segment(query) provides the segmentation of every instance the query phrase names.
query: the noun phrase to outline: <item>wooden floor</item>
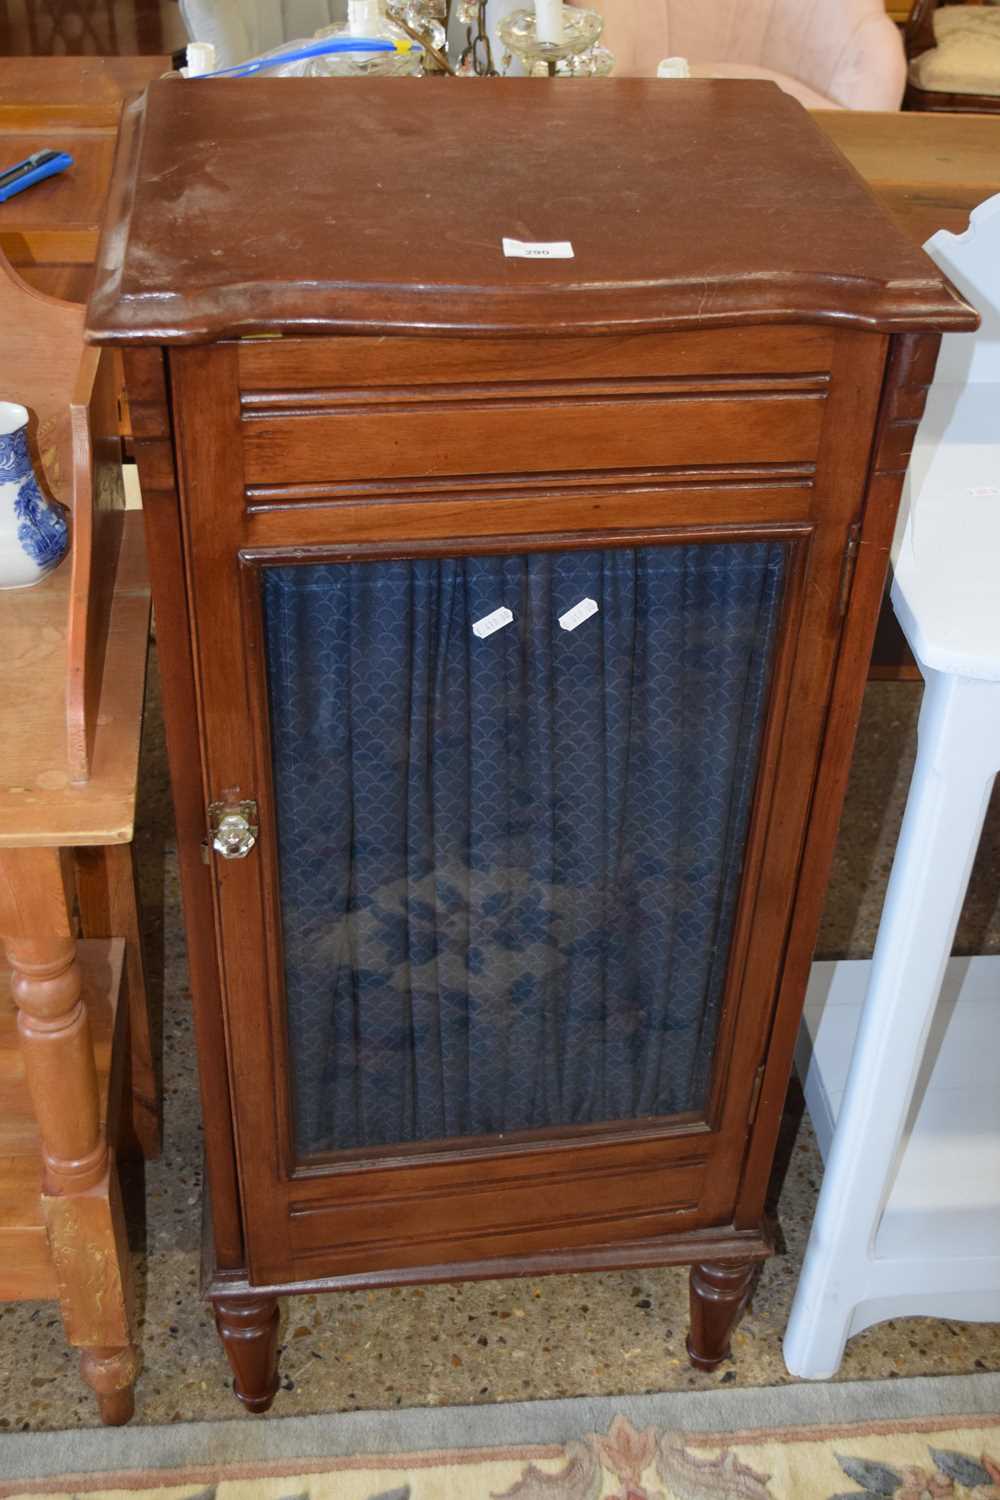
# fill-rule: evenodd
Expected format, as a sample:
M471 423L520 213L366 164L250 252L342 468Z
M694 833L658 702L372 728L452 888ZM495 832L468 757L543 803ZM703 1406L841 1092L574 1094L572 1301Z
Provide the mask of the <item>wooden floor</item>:
M176 0L0 0L0 56L116 55L169 54L183 45L186 36Z

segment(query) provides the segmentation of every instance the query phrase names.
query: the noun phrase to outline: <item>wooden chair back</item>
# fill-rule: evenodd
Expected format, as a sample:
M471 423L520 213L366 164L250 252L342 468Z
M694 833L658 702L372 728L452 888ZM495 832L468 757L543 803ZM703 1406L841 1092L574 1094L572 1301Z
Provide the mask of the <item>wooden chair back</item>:
M114 351L89 348L84 343L85 306L48 296L26 285L0 253L0 393L0 399L25 405L30 414L29 437L39 474L52 497L71 509L72 540L67 588L66 727L67 771L72 782L88 780L124 511L124 497L118 415L119 359Z
M30 440L51 494L63 504L72 505L72 467L71 405L83 349L84 306L44 295L27 286L0 253L0 323L5 332L0 347L0 400L15 401L28 408L31 415Z

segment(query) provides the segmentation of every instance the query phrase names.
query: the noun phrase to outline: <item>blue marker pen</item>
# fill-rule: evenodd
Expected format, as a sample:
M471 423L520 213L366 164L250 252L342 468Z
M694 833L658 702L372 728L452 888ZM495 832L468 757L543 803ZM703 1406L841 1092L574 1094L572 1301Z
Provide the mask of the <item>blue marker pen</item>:
M35 184L64 171L73 164L73 157L64 152L49 149L38 152L0 173L0 202L5 201Z

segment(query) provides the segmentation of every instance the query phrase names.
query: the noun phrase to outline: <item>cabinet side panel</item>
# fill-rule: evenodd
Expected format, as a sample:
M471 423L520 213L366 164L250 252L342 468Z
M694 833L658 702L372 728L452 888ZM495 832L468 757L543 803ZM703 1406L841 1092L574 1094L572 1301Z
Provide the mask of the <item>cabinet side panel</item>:
M747 1157L735 1222L737 1228L758 1221L765 1198L798 1031L802 1003L822 912L852 758L899 503L910 451L933 375L941 336L934 334L904 334L892 340L873 443L855 568L846 599L846 613L822 753L814 793L797 895L755 1128Z
M211 874L201 859L201 842L205 832L205 811L200 771L200 751L170 414L163 357L158 349L128 350L124 357L148 547L178 849L206 1147L206 1175L211 1198L216 1261L220 1269L237 1269L243 1264L243 1238L230 1109L230 1096L212 909Z

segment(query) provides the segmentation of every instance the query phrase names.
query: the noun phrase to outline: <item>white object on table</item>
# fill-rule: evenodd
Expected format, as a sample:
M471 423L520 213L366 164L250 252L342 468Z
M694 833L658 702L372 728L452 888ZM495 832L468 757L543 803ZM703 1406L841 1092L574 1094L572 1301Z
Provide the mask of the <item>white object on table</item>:
M885 1318L918 1314L1000 1321L1000 1135L995 1078L982 1079L984 1059L994 1072L1000 1023L1000 959L949 959L1000 756L1000 201L1000 195L975 209L965 235L936 234L924 248L983 315L976 336L947 335L915 445L894 550L893 604L926 683L919 725L918 753L872 964L814 965L800 1047L800 1072L821 1140L832 1132L819 1202L784 1343L785 1363L794 1375L820 1379L836 1373L847 1337Z
M347 29L352 36L368 37L377 36L384 22L384 17L380 0L348 0L347 13Z
M186 53L187 58L186 65L180 69L181 73L185 78L195 78L214 72L216 67L216 50L212 42L188 42Z
M539 41L558 44L564 40L562 0L535 0L536 28L536 36Z
M665 58L657 65L657 78L687 78L691 76L691 69L687 58L679 56Z

